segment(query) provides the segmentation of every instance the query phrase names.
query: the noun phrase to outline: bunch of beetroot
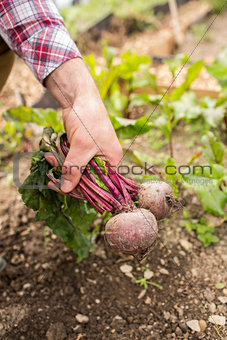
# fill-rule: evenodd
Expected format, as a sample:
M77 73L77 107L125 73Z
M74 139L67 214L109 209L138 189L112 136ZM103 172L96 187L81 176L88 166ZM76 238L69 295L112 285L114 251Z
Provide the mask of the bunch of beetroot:
M94 157L86 167L78 185L69 195L78 199L89 201L98 212L102 214L106 211L111 212L114 216L106 223L105 230L105 236L106 240L111 247L120 251L133 255L140 260L148 254L157 237L158 230L157 221L169 217L175 208L179 208L179 203L175 198L171 188L166 182L154 181L145 183L138 185L131 180L124 177L112 169L108 163L98 157ZM58 161L59 167L50 169L47 174L55 186L60 185L61 169L70 147L66 134L64 133L55 134L52 128L45 128L42 139L40 143L40 150L45 152L49 151L53 153Z

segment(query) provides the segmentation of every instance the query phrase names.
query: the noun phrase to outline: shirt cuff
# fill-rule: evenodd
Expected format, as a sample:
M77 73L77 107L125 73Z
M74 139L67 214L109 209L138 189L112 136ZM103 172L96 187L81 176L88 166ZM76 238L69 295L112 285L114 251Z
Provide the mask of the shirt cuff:
M41 29L35 33L22 43L18 52L18 53L23 59L26 63L31 69L34 74L42 84L46 77L62 64L68 60L79 57L82 58L82 57L77 47L71 38L65 27L60 25L55 26L51 25Z

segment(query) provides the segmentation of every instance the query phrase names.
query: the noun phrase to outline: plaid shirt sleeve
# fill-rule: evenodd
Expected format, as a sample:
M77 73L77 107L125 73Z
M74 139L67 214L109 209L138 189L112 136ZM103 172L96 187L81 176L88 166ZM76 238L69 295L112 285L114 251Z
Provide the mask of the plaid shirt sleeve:
M0 34L12 50L22 58L32 70L35 75L42 84L47 76L59 66L66 61L72 58L81 57L80 53L72 39L70 37L65 26L62 18L52 0L0 0Z

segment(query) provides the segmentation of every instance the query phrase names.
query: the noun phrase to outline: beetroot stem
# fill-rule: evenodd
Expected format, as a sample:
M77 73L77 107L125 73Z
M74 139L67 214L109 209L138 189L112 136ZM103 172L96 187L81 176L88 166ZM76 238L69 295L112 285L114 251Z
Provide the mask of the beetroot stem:
M100 178L107 187L111 192L117 201L118 201L122 204L126 203L124 199L124 198L121 193L108 176L103 173L101 168L99 167L98 166L94 160L92 160L91 159L90 164Z
M85 175L83 178L82 176L82 181L95 192L96 196L99 196L110 203L115 209L120 210L118 211L124 210L122 205L109 193L95 184L90 181Z
M83 193L85 196L84 192L85 192L99 204L102 208L111 212L113 211L113 207L101 197L98 196L96 192L94 192L84 183L83 179L79 182L79 186L82 192L83 189ZM91 202L92 206L94 202Z
M88 202L90 202L93 207L100 213L102 214L106 211L102 208L97 204L96 204L86 191L80 187L81 192L83 193L86 198Z

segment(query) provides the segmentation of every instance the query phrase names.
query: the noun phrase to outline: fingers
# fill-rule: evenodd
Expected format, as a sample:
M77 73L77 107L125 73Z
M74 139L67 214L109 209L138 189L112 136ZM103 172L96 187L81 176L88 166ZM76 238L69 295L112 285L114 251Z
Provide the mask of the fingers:
M77 145L75 146L71 145L70 149L63 166L62 170L62 174L61 183L63 183L61 187L61 190L65 193L71 192L77 185L79 181L86 166L95 154L94 152L81 149L81 147Z
M65 194L58 188L60 187L58 187L51 181L48 182L48 187L53 190L61 194Z
M109 147L108 152L105 156L110 164L110 166L116 170L121 165L123 158L123 153L122 148L120 144L117 139L112 147Z
M50 163L52 167L58 167L58 165L59 165L57 160L54 155L51 155L51 153L47 153L49 154L45 155L45 159L46 159L48 163Z

